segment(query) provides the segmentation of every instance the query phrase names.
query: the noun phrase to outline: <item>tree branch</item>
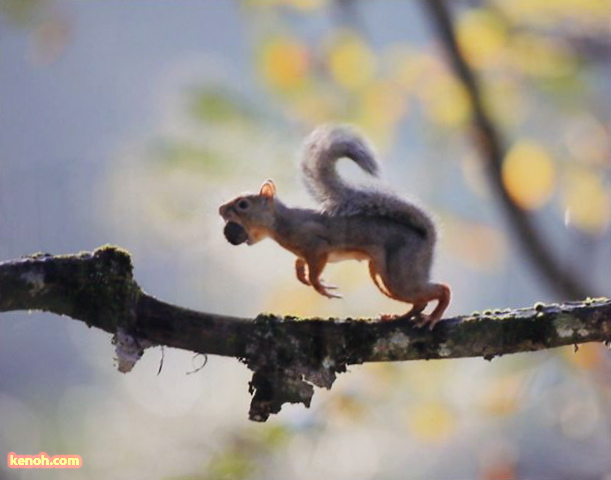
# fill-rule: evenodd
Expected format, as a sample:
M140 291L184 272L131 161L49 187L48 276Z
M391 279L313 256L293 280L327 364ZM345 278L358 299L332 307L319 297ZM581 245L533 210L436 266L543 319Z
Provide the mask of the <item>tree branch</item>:
M426 0L421 3L426 11L449 60L455 74L464 87L470 101L472 112L473 137L485 164L487 175L493 191L502 207L511 226L517 234L517 238L532 263L550 286L562 297L576 299L591 295L596 290L587 286L586 280L576 273L577 269L573 267L561 268L562 262L551 252L549 239L544 239L535 222L534 217L516 204L510 196L502 180L502 164L507 152L506 143L487 110L484 103L479 79L464 57L456 39L453 22L445 0Z
M337 373L345 372L348 365L372 362L469 357L480 356L487 359L503 354L530 351L588 342L611 342L611 300L595 299L558 305L538 304L531 308L488 311L444 320L433 331L417 328L410 320L399 318L389 321L377 319L303 319L262 314L253 319L231 317L193 311L163 302L143 292L135 281L129 253L116 247L104 246L92 252L58 256L40 254L0 263L0 311L37 310L65 315L115 335L115 341L125 344L125 331L140 352L149 345L163 345L199 353L237 357L254 372L250 387L253 398L250 411L250 419L264 421L288 402L310 404L315 386L331 388Z

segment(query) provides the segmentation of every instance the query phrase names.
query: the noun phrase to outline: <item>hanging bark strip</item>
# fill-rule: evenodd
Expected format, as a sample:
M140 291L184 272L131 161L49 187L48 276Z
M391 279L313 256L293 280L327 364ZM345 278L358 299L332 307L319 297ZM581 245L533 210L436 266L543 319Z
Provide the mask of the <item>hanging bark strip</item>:
M245 363L254 373L249 389L253 396L250 412L251 420L264 421L288 402L309 405L316 386L330 389L337 374L345 372L348 365L376 362L481 357L488 359L504 354L531 351L582 343L611 341L611 300L604 298L550 305L537 304L528 308L485 311L444 320L431 331L416 327L412 321L405 319L383 320L379 318L309 319L262 314L254 318L240 318L194 311L164 302L142 291L133 277L131 257L127 251L113 246L104 246L93 251L69 255L38 254L0 263L0 312L37 310L67 316L120 337L122 345L126 343L125 334L131 336L141 351L152 345L162 345L198 353L234 357Z

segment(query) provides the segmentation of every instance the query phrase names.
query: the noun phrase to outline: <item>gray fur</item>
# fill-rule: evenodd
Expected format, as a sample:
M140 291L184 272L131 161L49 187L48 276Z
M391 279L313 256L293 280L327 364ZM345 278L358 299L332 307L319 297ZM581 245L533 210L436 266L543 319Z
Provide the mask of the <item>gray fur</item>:
M313 196L319 203L323 212L335 216L348 216L361 215L388 218L403 224L417 231L433 244L436 239L436 229L430 217L418 206L385 189L380 188L358 189L345 182L336 172L336 162L343 157L351 159L365 171L373 176L378 176L379 166L374 151L365 139L353 128L346 126L329 125L317 128L306 140L301 164L306 185Z

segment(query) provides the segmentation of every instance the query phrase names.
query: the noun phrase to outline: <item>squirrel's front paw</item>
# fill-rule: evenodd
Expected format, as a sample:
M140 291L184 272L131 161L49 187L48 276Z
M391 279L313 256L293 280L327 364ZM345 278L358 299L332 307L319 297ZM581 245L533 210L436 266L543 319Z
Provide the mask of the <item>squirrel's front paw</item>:
M317 292L326 297L331 298L342 298L342 295L338 293L333 293L328 290L333 290L337 289L337 286L325 283L321 280L314 285L313 285Z
M323 290L318 292L329 298L343 298L343 296L341 294L337 293L332 293L326 290Z

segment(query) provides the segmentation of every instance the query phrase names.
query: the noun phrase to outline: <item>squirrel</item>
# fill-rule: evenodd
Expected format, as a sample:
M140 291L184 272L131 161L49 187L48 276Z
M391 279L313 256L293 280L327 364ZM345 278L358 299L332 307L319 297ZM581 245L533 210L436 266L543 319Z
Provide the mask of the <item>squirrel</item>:
M372 148L362 136L349 126L328 125L317 128L306 140L301 163L303 176L308 189L320 206L320 210L287 207L277 196L274 182L268 179L263 183L258 194L246 194L238 196L220 207L219 212L226 223L224 232L228 241L236 245L245 242L252 245L268 237L297 256L295 266L297 279L328 298L341 298L334 285L327 284L320 278L326 263L352 259L368 261L371 278L382 293L393 299L411 304L411 309L404 315L432 328L441 318L450 301L451 291L447 285L429 282L429 277L437 234L435 226L429 215L420 208L389 191L377 188L357 188L346 183L336 172L336 162L344 156L354 161L359 167L372 176L378 176L379 166ZM438 303L430 315L423 315L423 311L431 300Z

